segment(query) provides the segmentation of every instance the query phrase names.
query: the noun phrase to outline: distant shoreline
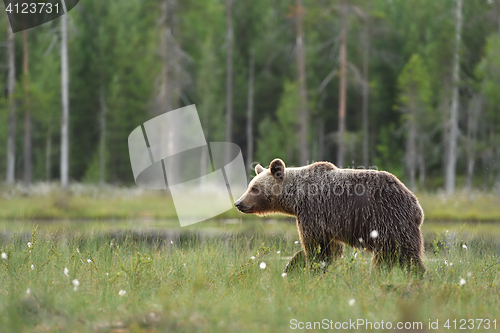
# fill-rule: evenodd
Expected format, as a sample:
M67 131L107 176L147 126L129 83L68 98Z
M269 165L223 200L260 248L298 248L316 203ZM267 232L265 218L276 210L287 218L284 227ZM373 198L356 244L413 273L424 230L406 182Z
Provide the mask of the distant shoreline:
M27 189L21 186L0 186L0 220L31 221L62 220L84 221L107 220L136 220L140 221L155 220L178 220L172 198L167 191L160 191L144 190L134 187L99 186L83 184L72 184L67 191L63 191L57 183L38 183ZM426 222L434 222L491 223L500 222L500 196L495 193L459 191L453 195L449 196L441 192L424 192L416 194L424 210ZM212 219L217 220L250 220L261 219L257 216L241 214L234 208ZM281 215L272 215L267 219L287 220L294 221L290 217Z

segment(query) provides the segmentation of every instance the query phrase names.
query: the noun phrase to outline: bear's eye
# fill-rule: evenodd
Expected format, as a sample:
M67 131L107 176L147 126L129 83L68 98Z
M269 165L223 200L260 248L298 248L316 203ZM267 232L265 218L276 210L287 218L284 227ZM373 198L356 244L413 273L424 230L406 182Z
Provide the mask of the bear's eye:
M252 186L251 192L254 193L258 193L259 192L259 188L255 186L253 188Z

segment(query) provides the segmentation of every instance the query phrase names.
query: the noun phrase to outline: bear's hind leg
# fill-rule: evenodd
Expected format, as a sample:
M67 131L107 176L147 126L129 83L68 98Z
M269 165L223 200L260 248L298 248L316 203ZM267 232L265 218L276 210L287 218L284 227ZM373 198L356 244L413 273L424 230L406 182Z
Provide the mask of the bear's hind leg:
M416 254L405 254L400 257L400 265L405 268L407 268L410 273L413 273L421 277L423 277L423 276L426 271L425 265L423 263L420 255Z
M423 238L420 230L416 230L413 234L412 238L414 241L401 249L400 264L403 268L407 268L410 273L414 273L421 277L422 277L426 271L425 265L423 263L422 259L424 248Z
M332 240L328 245L328 256L329 261L339 260L342 256L344 251L344 247L342 242L340 242Z
M376 249L378 250L374 250L373 255L372 263L373 267L377 268L378 269L384 269L391 270L397 262L395 252L388 249Z

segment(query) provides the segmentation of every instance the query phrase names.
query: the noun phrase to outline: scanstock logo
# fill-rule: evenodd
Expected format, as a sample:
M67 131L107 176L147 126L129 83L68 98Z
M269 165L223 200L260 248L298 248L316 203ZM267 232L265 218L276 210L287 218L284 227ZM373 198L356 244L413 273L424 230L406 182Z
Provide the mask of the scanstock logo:
M232 208L232 204L247 187L247 181L244 162L240 148L236 144L228 142L211 142L207 144L195 104L164 113L146 122L132 131L128 139L129 153L135 181L138 186L145 189L169 189L173 200L179 221L182 226L190 225L216 216Z

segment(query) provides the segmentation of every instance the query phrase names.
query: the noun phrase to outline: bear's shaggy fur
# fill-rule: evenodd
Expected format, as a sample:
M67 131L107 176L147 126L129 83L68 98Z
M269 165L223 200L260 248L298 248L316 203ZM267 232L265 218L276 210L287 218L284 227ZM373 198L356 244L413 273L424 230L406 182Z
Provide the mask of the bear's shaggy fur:
M423 248L423 240L420 228L424 216L423 211L415 195L404 186L394 175L383 171L351 169L341 169L328 162L319 162L299 168L286 168L282 160L276 159L271 162L268 170L257 164L255 170L257 175L250 183L248 189L234 205L242 212L263 215L270 213L279 213L295 216L300 238L304 251L298 251L288 265L286 270L305 263L310 267L315 263L326 263L342 255L344 244L374 252L373 263L376 266L386 266L390 268L396 263L419 273L425 273L425 267L422 262Z

